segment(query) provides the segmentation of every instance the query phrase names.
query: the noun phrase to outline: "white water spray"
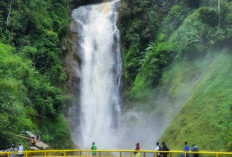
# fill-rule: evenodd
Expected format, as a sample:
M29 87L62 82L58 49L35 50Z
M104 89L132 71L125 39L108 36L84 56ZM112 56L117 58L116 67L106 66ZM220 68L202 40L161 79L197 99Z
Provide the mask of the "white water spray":
M81 70L80 105L80 124L77 129L79 134L75 136L78 138L73 140L80 148L89 148L94 140L97 144L101 143L101 148L110 148L112 145L114 134L119 122L120 112L120 102L119 89L122 67L119 43L119 32L116 25L118 15L117 10L120 2L118 1L106 2L102 4L81 7L73 11L72 16L78 24L78 36L79 54L81 58Z

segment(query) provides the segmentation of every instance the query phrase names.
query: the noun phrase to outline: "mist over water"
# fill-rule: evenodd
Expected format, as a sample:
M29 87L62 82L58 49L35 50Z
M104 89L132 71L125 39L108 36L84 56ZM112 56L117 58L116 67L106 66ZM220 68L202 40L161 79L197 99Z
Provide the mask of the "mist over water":
M137 142L140 142L142 149L153 149L156 141L162 132L158 127L155 119L149 115L134 109L121 113L121 100L119 92L121 74L122 72L122 65L119 40L120 42L120 35L116 24L118 15L117 10L121 1L106 2L98 5L84 6L74 10L72 16L78 26L78 53L81 59L81 67L77 70L81 72L80 91L80 111L79 118L80 122L74 122L76 127L73 131L73 139L76 145L81 148L88 149L91 147L91 143L94 141L99 149L134 149Z

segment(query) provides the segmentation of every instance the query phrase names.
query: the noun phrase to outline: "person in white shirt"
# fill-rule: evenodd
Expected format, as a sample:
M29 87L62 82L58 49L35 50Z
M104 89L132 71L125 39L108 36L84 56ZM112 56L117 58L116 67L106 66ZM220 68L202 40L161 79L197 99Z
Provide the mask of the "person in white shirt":
M18 157L23 157L23 147L20 143L18 150Z
M159 142L157 142L155 148L156 151L162 151L162 147L160 146ZM161 157L161 153L159 152L157 152L157 157Z

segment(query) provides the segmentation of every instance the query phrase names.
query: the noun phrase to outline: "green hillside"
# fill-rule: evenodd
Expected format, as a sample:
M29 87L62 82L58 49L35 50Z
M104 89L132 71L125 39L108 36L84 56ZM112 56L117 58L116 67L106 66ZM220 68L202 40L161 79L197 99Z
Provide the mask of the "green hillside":
M129 1L125 4L132 5L127 11L122 12L120 25L122 32L123 57L125 73L125 78L124 99L127 104L126 108L137 108L141 111L147 112L154 117L154 121L160 121L161 126L167 127L160 140L165 141L172 150L182 150L184 141L188 141L190 145L195 144L199 146L200 150L225 151L232 151L231 143L232 117L231 100L230 96L232 91L230 88L232 83L231 66L231 55L232 49L231 45L232 37L232 2L229 0L218 1L214 0L207 1L201 0L196 0L166 1L162 4L146 0L142 2L136 0L132 3ZM124 18L132 15L131 19L127 19L127 23L123 23ZM153 34L151 36L146 36L147 31ZM159 9L153 9L159 6ZM132 18L136 15L138 18ZM155 26L153 29L150 25Z
M171 149L176 150L182 150L184 141L188 141L190 145L191 144L197 144L201 150L211 150L218 151L231 150L231 139L232 121L231 123L232 115L232 101L231 97L232 91L232 80L231 82L232 74L232 63L231 65L232 58L231 51L226 50L215 55L211 60L204 73L202 77L195 87L193 92L184 105L169 125L163 135L161 139L162 141L166 141ZM187 76L190 73L186 73Z

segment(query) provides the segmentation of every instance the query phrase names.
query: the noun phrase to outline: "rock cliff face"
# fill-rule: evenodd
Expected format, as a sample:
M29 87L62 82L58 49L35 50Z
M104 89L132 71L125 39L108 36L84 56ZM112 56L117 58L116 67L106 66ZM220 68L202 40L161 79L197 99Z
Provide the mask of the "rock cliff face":
M78 37L77 24L75 21L71 21L70 26L70 31L69 35L65 38L64 43L63 50L65 51L65 55L63 59L64 68L68 78L67 77L67 81L66 85L68 94L70 94L73 98L72 104L76 104L79 103L79 91L80 77L80 73L78 70L81 63L81 61L78 52ZM79 105L71 105L71 106L65 109L65 114L71 129L72 130L74 129L74 125L78 125L75 123L76 124L71 124L74 122L78 122L79 109L78 108Z
M64 68L66 72L68 77L67 84L66 83L68 91L71 94L73 94L77 92L75 87L78 87L79 82L80 78L79 77L79 72L75 69L79 69L78 68L80 64L80 61L78 53L78 48L77 44L78 42L77 35L78 37L77 30L77 25L73 20L70 24L70 32L69 36L65 39L64 44L64 49L66 53L64 54L66 54L63 60L64 66Z

